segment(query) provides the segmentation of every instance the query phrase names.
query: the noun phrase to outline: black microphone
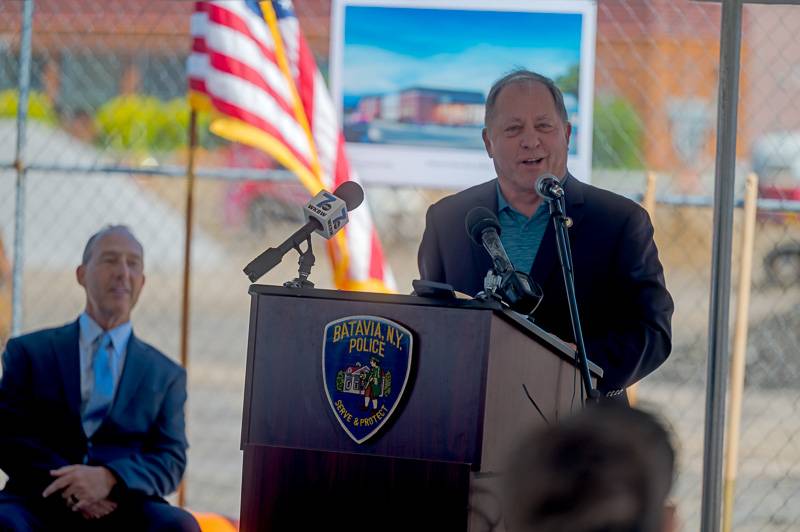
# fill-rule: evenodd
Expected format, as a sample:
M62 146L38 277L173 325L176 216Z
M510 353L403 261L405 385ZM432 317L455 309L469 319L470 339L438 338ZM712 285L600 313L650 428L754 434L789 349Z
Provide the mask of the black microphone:
M345 181L334 190L333 195L342 200L346 203L347 210L351 211L360 206L364 199L364 190L356 181Z
M564 191L559 180L551 174L543 174L537 178L535 186L537 194L545 200L554 200L563 197Z
M493 269L497 275L502 275L514 269L500 239L501 227L496 215L486 207L478 206L470 210L465 219L465 227L473 242L480 246L482 245L489 254L493 262Z
M309 239L312 233L316 232L328 240L348 222L347 212L357 208L364 200L364 191L358 183L351 181L345 181L332 194L323 190L313 197L303 209L308 222L288 238L277 248L269 248L249 263L243 270L252 283L280 263L285 254L292 249L298 248L301 243Z
M488 275L484 282L485 292L493 295L508 305L511 309L526 315L533 313L543 296L540 288L526 273L516 271L504 248L500 239L501 227L495 214L485 207L478 206L470 210L465 219L466 230L473 242L484 247L491 257L493 262L494 280L489 280L492 276Z

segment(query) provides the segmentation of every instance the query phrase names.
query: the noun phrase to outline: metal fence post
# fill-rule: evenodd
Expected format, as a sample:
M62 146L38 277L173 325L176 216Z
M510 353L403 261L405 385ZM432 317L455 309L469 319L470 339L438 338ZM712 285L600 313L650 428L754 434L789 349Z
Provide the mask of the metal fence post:
M31 47L32 33L32 22L34 7L34 0L25 0L23 14L19 71L19 89L17 115L17 135L14 166L17 172L15 203L15 223L13 248L12 287L12 322L11 333L13 337L21 332L22 310L24 230L25 218L25 185L26 171L23 155L26 142L26 133L32 51Z
M707 368L706 412L704 438L703 483L701 515L701 531L706 532L717 532L720 527L721 493L726 381L728 373L728 347L732 241L736 158L737 108L739 88L742 0L727 0L722 3L722 14L720 50L720 73L719 78L714 212L709 323L709 355Z

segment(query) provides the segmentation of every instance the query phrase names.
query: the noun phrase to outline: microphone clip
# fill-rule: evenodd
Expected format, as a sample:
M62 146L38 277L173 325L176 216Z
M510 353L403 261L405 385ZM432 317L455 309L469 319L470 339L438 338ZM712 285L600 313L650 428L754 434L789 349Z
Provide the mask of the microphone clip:
M304 252L297 243L292 247L299 253L298 265L298 277L290 281L285 282L282 286L289 288L314 288L314 283L308 280L312 268L315 263L315 257L313 253L310 234L306 240L306 249Z
M484 298L492 297L516 312L529 316L537 309L543 296L541 289L526 273L515 270L510 270L500 275L491 268L484 279Z

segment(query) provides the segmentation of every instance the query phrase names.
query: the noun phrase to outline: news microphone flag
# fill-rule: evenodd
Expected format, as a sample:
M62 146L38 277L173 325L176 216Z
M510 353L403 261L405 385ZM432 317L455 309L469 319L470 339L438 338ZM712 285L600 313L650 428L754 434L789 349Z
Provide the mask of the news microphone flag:
M189 102L195 110L212 112L211 131L221 137L263 150L296 175L313 196L323 189L333 190L346 181L359 181L355 171L350 168L345 152L344 138L330 94L300 28L290 0L275 0L258 3L254 0L197 1L191 23L193 43L187 66L189 81ZM391 292L395 290L395 282L387 264L368 207L351 212L349 223L326 244L333 265L335 286L342 289Z
M322 190L308 202L304 208L305 217L307 222L314 219L319 225L315 232L326 239L329 239L348 223L348 213L359 207L364 202L364 193L362 187L353 181L346 181L332 193Z

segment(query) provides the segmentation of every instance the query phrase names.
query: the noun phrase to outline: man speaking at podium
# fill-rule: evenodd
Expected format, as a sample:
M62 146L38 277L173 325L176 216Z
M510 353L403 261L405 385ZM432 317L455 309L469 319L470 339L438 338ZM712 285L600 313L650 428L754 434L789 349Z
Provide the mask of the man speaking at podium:
M487 252L471 241L465 229L465 216L475 206L484 206L496 214L500 222L502 242L516 270L528 273L543 290L543 300L533 315L534 323L568 343L575 343L554 229L546 202L537 194L536 181L543 173L558 177L565 194L565 215L573 220L568 232L573 258L576 296L588 358L603 369L604 375L597 387L602 396L614 397L661 365L671 351L671 317L674 306L664 282L663 270L653 238L653 227L645 210L631 200L577 180L567 170L568 146L571 130L561 92L551 79L527 70L515 70L494 83L487 97L483 141L497 173L497 178L445 198L430 207L418 256L421 279L451 284L454 289L474 296L483 289L484 278L492 263Z

